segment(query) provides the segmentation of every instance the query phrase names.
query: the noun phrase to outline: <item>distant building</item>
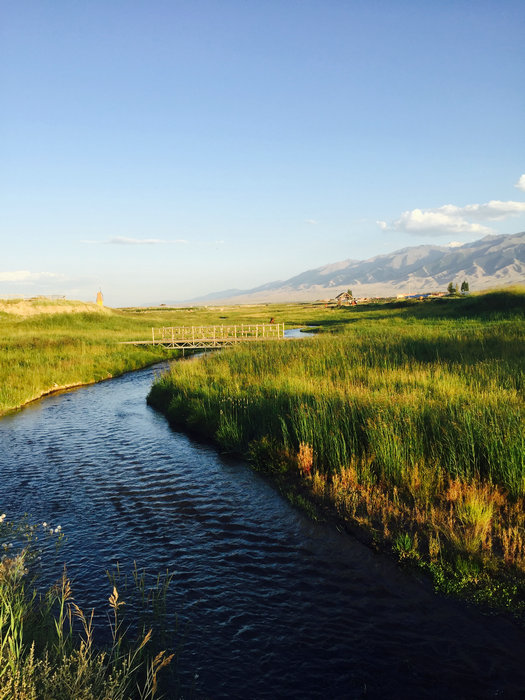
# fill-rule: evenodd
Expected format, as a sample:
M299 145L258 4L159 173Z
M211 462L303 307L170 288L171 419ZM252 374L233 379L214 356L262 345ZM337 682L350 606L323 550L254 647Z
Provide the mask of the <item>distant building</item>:
M336 302L337 301L338 305L345 303L351 302L351 301L353 297L347 292L343 292L341 293L335 297Z
M102 292L99 290L96 297L96 304L101 307L105 306L104 305Z

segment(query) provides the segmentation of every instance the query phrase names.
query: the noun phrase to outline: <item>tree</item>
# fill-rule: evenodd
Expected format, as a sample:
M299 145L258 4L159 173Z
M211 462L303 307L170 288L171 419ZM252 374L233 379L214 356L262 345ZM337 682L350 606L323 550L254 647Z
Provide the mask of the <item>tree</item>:
M468 293L469 291L469 283L465 280L464 280L461 285L461 292L464 293Z
M347 292L350 297L353 297L352 290L350 289L348 289Z
M448 293L452 295L457 293L457 286L452 282L450 282L447 288Z

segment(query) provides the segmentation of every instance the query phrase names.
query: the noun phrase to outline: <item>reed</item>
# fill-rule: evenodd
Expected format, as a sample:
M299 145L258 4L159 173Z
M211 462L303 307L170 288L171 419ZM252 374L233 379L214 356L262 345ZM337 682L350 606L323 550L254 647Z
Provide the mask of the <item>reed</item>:
M463 561L480 562L484 571L506 568L522 582L525 563L523 556L525 477L525 438L523 408L525 370L523 356L525 293L515 291L421 304L398 304L343 310L323 323L323 331L313 339L226 350L196 363L177 363L153 385L148 401L165 412L171 421L215 440L224 449L250 454L256 465L271 465L269 472L294 474L322 502L344 518L377 532L399 552L416 551L426 564L437 561L436 551L452 575L456 575L455 557L460 553ZM447 496L454 483L463 495L454 501Z
M27 540L25 546L11 548L8 544L0 562L0 699L33 700L37 698L52 698L56 700L76 700L83 698L106 700L142 699L159 697L159 673L173 661L174 655L154 648L153 627L135 629L137 639L129 640L130 627L123 624L122 612L125 602L114 584L108 598L110 617L111 644L97 646L95 639L94 610L86 614L75 601L71 584L65 569L57 583L46 590L38 588L35 567L36 553L30 544L35 528L9 522L3 514L0 518L0 541L5 543L7 536L19 541ZM156 591L147 594L155 599L165 598L169 577L159 582ZM143 605L143 610L148 608L147 601Z

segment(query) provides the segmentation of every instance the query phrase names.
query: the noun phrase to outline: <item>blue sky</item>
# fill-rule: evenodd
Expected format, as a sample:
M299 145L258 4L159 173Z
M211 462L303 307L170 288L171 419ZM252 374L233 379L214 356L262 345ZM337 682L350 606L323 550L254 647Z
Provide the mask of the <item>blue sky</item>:
M0 30L0 294L62 293L72 298L93 299L100 286L109 306L180 300L226 288L248 288L346 258L362 259L411 245L474 241L487 233L514 233L525 229L525 5L522 1L270 0L91 0L2 0Z

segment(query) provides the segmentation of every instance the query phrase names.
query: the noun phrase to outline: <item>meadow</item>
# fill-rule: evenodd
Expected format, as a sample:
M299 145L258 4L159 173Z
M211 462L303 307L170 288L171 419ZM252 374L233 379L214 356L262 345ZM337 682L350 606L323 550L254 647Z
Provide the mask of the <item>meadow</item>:
M475 296L316 310L301 315L303 323L313 323L319 327L315 338L228 349L190 363L177 363L153 385L148 401L164 412L172 423L214 441L224 450L247 454L255 467L270 476L290 499L317 517L333 517L374 544L429 572L438 588L519 612L525 608L525 447L523 409L525 367L524 363L525 289L517 288Z
M160 641L167 637L169 647L177 630L164 631L162 615L166 592L171 578L169 574L152 579L136 569L128 577L119 570L111 573L107 592L109 627L101 630L97 625L101 612L83 611L75 599L74 587L65 570L58 570L56 585L45 586L39 578L43 563L48 579L50 563L57 559L53 544L49 539L55 537L58 546L63 535L58 527L53 533L46 524L29 525L26 520L12 520L0 510L0 699L60 698L64 700L95 699L155 698L168 689L171 697L179 693L175 659L178 650L166 652ZM196 325L269 321L270 313L265 306L221 309L105 309L79 302L37 299L32 301L10 300L0 304L0 413L7 413L44 394L64 387L95 382L160 361L180 357L180 352L157 347L122 345L121 341L150 338L151 326ZM186 697L192 697L192 688L184 688Z
M121 341L150 338L152 326L193 325L234 322L241 323L268 321L271 313L280 317L284 313L269 307L232 307L224 311L187 308L172 308L100 309L93 304L74 302L38 300L20 302L10 300L0 305L0 414L16 408L47 393L66 387L96 382L164 360L178 357L181 352L157 347L121 345ZM287 311L286 320L291 317Z
M524 365L525 289L519 288L461 298L389 302L349 307L302 304L199 308L106 309L51 303L44 313L37 303L17 313L0 309L0 414L57 388L103 380L163 360L180 358L179 351L119 344L126 340L149 338L152 326L224 324L266 322L273 318L289 327L315 326L314 337L240 346L206 354L196 362L176 361L153 386L148 400L175 425L213 442L223 451L241 453L293 503L314 518L327 519L431 577L437 589L525 616L525 456L523 408L525 369ZM4 551L0 567L0 697L34 697L61 687L62 697L154 697L157 693L157 676L171 657L152 643L148 624L136 627L149 603L142 598L135 607L114 578L108 590L111 641L97 646L90 615L77 608L66 573L52 589L40 589L29 545ZM130 642L120 634L124 611L136 629ZM0 517L0 541L7 542L15 525Z

